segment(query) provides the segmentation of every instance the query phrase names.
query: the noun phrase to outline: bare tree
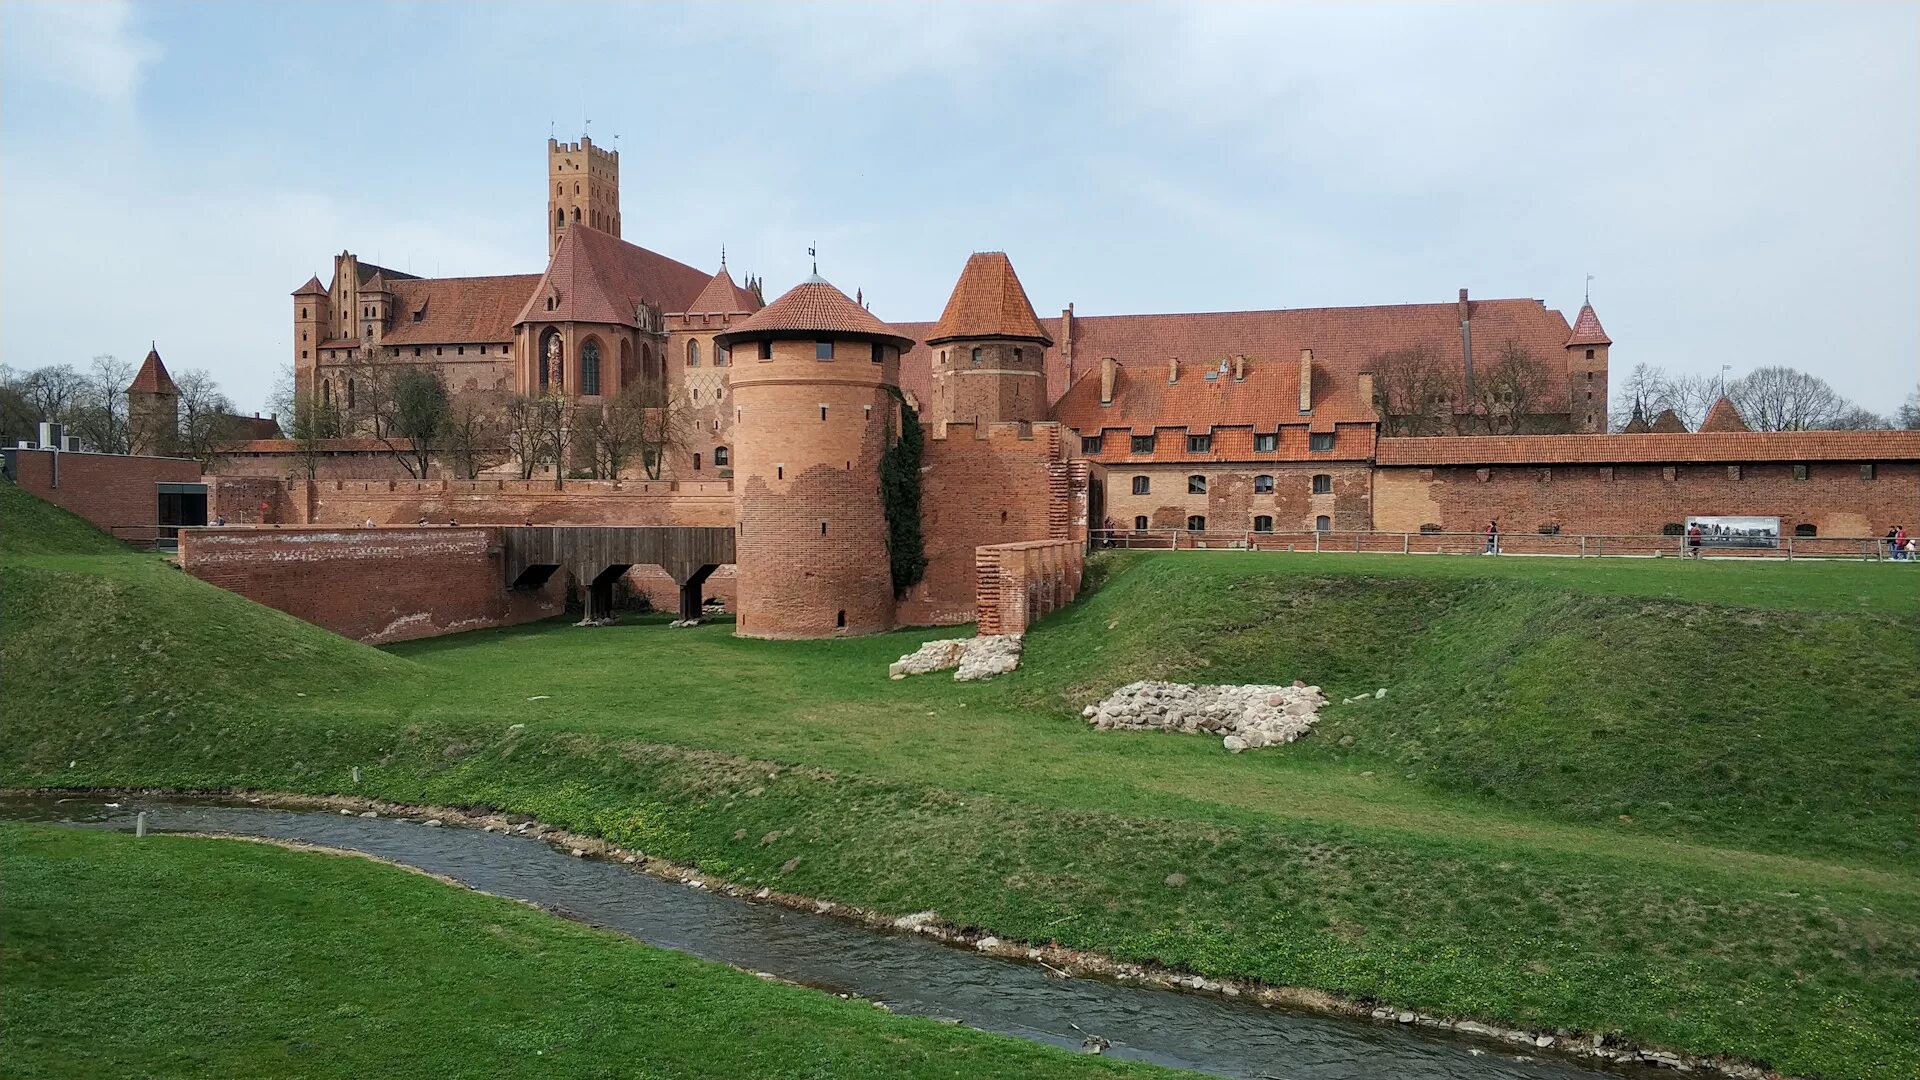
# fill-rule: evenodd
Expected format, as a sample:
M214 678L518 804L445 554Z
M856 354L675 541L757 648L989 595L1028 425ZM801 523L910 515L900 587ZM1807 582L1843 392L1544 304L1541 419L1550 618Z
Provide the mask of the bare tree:
M634 407L639 414L637 443L644 472L648 479L660 480L670 454L688 450L695 428L688 406L683 400L669 396L664 387L636 385L631 389Z
M0 363L0 445L11 447L19 440L35 438L39 416L26 395L24 387L24 376L8 366Z
M239 433L238 419L233 413L233 404L219 388L211 375L204 370L194 369L182 373L174 379L179 395L179 445L182 453L208 464L224 445L236 440Z
M564 401L554 394L537 397L515 395L507 401L503 411L505 440L508 455L518 464L521 480L530 479L539 466L550 461L559 462L554 450L563 430Z
M1895 422L1898 427L1909 430L1920 430L1920 388L1916 388L1898 408L1895 415Z
M66 423L70 421L76 408L88 395L90 388L88 378L70 364L57 364L40 368L28 373L21 381L20 388L27 405L34 411L40 421Z
M1423 342L1405 348L1378 353L1370 359L1374 378L1373 406L1388 435L1417 436L1446 434L1453 430L1453 403L1458 395L1458 381L1451 370L1442 362L1439 347Z
M1851 407L1847 401L1822 379L1789 367L1771 366L1757 369L1729 384L1727 392L1750 428L1757 431L1788 431L1832 428Z
M130 452L133 441L126 391L134 376L134 366L109 355L101 355L93 358L81 395L72 407L68 420L73 430L89 448L102 453L124 454Z
M1720 387L1717 379L1701 374L1672 374L1658 367L1640 362L1620 383L1611 409L1613 428L1617 433L1630 422L1636 405L1648 419L1669 408L1690 429L1697 430L1720 395Z
M434 453L440 446L450 419L450 402L445 384L437 371L413 365L401 365L388 370L383 379L384 399L391 411L390 415L380 426L384 432L381 437L412 477L427 478Z
M469 389L454 395L450 401L444 443L447 457L456 477L473 480L483 471L502 463L510 457L508 423L508 402L496 391Z
M1567 429L1567 416L1544 411L1553 400L1552 376L1545 362L1518 341L1508 338L1501 346L1493 361L1476 381L1471 419L1491 434L1540 433Z
M1849 405L1827 425L1835 430L1887 430L1895 426L1888 418L1859 406Z

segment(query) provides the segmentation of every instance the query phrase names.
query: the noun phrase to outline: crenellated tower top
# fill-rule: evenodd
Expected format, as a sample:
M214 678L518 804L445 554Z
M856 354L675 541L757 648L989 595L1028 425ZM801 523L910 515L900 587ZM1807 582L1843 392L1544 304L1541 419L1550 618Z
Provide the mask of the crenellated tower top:
M577 142L561 142L550 137L548 149L549 174L547 219L549 234L549 255L557 248L561 236L568 225L578 223L618 236L621 232L619 197L619 153L595 146L589 137L584 136Z

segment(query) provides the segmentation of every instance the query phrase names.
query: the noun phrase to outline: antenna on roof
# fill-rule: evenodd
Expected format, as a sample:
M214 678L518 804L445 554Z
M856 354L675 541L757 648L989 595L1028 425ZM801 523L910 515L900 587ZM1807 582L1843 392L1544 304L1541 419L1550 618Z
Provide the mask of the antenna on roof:
M807 252L812 259L812 272L814 276L818 277L817 252L817 241L810 243Z
M550 139L555 138L557 127L557 123L554 119L550 118Z

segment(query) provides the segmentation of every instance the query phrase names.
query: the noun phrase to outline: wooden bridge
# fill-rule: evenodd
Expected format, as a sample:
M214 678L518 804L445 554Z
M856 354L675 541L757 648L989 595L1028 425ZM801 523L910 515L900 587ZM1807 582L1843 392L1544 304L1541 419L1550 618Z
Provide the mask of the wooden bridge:
M501 528L506 582L510 589L538 589L564 566L586 585L586 618L595 619L612 614L614 584L633 566L658 565L680 586L679 614L681 619L697 619L701 616L702 587L716 567L735 562L735 533L728 527L603 526L532 526Z

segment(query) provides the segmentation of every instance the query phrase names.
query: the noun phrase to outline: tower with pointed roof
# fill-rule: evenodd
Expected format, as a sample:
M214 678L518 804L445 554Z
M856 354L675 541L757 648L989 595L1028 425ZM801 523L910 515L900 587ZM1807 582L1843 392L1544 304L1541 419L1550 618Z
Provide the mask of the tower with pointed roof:
M578 142L562 143L550 137L547 154L549 167L547 216L550 255L556 250L567 225L580 223L618 237L621 233L619 198L619 153L597 147L584 134Z
M993 423L1010 421L1031 422L1046 418L1048 405L1044 358L1052 340L1040 323L1006 253L978 251L969 257L941 316L927 338L932 360L930 422L975 423L977 434Z
M1602 327L1590 302L1585 302L1581 308L1565 347L1569 382L1569 418L1572 430L1577 433L1605 433L1610 430L1608 416L1608 352L1612 342Z
M315 275L292 293L294 324L294 338L292 346L296 394L307 395L314 393L318 383L317 372L322 343L330 339L329 329L333 323L331 298L328 290Z
M146 355L133 380L126 389L129 430L129 451L133 454L167 456L174 452L177 444L179 391L157 351L157 343Z
M738 635L765 638L813 638L873 633L895 625L895 596L889 561L888 528L879 472L882 455L897 436L902 418L897 387L901 352L914 344L816 275L715 337L715 344L730 353L729 376L733 417Z

